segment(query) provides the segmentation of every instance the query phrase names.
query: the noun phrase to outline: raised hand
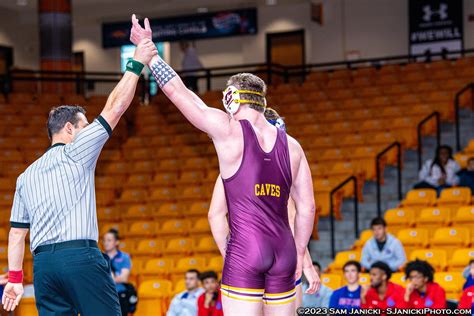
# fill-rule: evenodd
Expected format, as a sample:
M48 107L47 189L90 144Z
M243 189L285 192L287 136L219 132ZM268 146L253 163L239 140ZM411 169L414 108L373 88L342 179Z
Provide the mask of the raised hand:
M4 289L2 300L3 308L7 311L13 311L19 304L22 297L24 293L24 291L22 283L7 283Z
M311 265L306 268L303 268L303 272L309 285L308 288L305 293L308 294L313 294L319 291L320 285L320 280L319 276L316 271L316 270L313 265Z
M133 59L143 64L143 65L147 65L153 57L157 55L158 53L157 49L154 43L149 39L142 39L144 40L140 41L135 50L134 54Z
M133 44L137 46L142 40L147 39L152 40L152 32L148 18L145 18L144 22L145 28L142 28L135 14L133 14L132 17L132 26L130 35L130 39Z

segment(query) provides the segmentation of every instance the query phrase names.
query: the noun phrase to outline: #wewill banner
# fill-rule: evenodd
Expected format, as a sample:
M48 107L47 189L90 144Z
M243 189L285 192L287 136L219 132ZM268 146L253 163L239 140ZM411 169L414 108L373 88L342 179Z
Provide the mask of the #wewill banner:
M459 51L463 49L463 0L409 0L409 47L411 55L429 54L455 51Z

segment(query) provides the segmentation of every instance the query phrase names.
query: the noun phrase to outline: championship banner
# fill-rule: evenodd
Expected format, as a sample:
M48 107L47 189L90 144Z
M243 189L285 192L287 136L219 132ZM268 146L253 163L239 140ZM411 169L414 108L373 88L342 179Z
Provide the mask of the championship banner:
M430 54L454 51L459 51L463 49L463 0L409 0L409 49L411 55Z
M153 33L153 42L171 41L190 40L209 38L224 37L242 35L251 35L257 33L257 8L247 8L194 15L173 17L160 19L150 19ZM131 44L129 40L131 24L128 20L127 22L109 23L102 24L102 43L104 48L117 47Z

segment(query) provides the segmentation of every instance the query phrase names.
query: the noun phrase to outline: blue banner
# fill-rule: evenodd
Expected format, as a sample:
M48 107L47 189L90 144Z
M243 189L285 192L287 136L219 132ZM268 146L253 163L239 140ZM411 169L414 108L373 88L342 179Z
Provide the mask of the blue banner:
M194 15L173 17L160 19L150 19L150 23L152 28L154 42L189 40L245 35L257 34L257 8L249 8L247 9L239 9ZM104 48L115 47L130 44L130 34L131 22L118 22L116 23L104 23L102 26L102 43Z

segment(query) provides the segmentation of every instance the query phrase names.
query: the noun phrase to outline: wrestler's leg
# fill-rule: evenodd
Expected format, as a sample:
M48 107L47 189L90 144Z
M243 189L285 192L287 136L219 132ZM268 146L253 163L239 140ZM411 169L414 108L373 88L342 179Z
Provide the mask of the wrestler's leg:
M296 306L295 301L294 301L283 304L276 305L270 304L264 304L263 311L264 309L264 316L294 316L296 313Z
M226 295L222 295L222 300L224 315L227 316L239 316L243 315L256 316L261 316L263 312L262 304L263 306L262 300L254 302L245 301L228 297Z

